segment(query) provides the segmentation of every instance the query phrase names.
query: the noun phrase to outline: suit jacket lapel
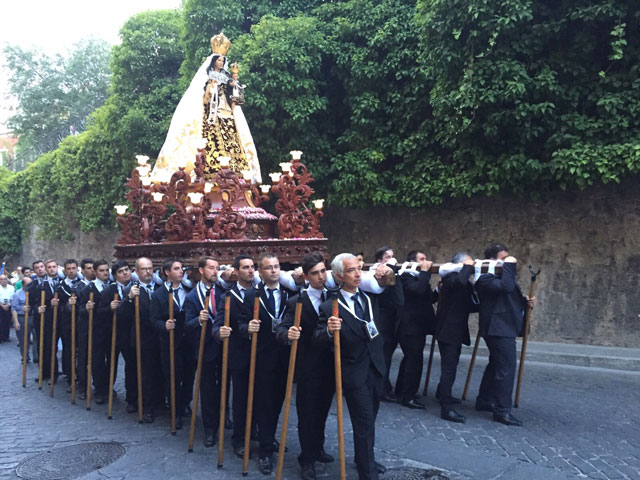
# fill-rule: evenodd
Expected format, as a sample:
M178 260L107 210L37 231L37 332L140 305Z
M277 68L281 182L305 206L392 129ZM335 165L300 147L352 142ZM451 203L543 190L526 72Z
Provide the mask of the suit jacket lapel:
M365 334L362 322L353 316L349 310L345 308L339 303L339 310L340 316L343 320L358 336L363 337L365 336ZM342 294L342 292L340 292L342 303L348 306L348 303Z

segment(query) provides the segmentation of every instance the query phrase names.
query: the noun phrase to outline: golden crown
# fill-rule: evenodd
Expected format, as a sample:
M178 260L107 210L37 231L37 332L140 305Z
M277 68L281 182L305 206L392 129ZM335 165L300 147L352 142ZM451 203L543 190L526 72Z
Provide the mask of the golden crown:
M232 74L238 74L240 70L240 67L238 63L236 62L235 62L230 65L230 70Z
M226 56L227 52L230 47L231 41L221 32L217 35L211 37L211 45L213 53L221 55Z

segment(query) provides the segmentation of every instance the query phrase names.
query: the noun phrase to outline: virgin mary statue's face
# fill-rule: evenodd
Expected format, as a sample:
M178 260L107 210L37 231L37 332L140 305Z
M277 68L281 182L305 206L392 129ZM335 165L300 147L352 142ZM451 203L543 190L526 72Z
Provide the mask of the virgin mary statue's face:
M220 71L224 66L224 57L220 56L216 59L215 65L214 66L216 71Z

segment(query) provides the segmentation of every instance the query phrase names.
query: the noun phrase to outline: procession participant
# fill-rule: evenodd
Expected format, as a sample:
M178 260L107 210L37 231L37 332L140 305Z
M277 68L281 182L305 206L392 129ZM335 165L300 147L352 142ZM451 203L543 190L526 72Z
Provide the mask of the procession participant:
M231 335L229 341L229 371L233 390L232 403L233 428L232 439L233 452L240 458L244 458L244 441L249 375L250 343L247 339L247 331L240 328L240 323L246 327L252 315L252 309L253 305L246 301L247 291L253 289L254 271L254 261L249 255L239 255L234 259L233 268L237 276L237 282L231 287L230 312L230 319ZM224 311L219 309L216 320L218 324L224 320Z
M79 312L78 333L78 362L77 366L78 384L78 395L80 399L85 399L87 394L86 390L87 382L87 362L91 360L92 374L92 380L95 392L94 401L99 405L104 404L107 396L109 371L107 365L107 356L110 350L111 326L112 317L110 307L113 296L109 298L103 295L108 288L110 275L109 266L106 260L102 259L93 263L96 278L79 292L77 302ZM93 311L92 354L92 358L88 359L88 319L89 311ZM93 293L93 301L89 301L91 293Z
M389 376L393 355L398 345L398 328L399 314L404 301L402 286L397 282L394 287L385 289L380 298L379 307L380 311L377 320L377 326L384 341L384 353L386 369L383 393L381 397L381 401L392 402L397 402L398 398L394 396L392 385ZM397 264L392 248L388 246L384 246L375 251L375 260L377 265ZM393 272L389 272L390 277L393 277Z
M137 369L135 348L131 346L131 331L133 324L133 316L128 315L128 310L122 302L131 285L131 272L130 265L125 260L118 260L112 265L111 273L116 282L110 284L102 293L104 300L109 302L110 311L107 359L108 372L111 367L111 333L113 326L113 314L116 313L116 339L114 365L114 384L117 376L119 355L122 355L125 362L125 400L127 404L126 409L128 413L136 412L137 386ZM118 300L113 300L117 292Z
M182 418L185 414L185 410L192 397L195 369L195 347L188 337L185 325L185 301L187 294L185 287L181 283L183 276L183 265L180 259L171 258L164 261L162 271L166 278L166 282L155 290L152 296L150 309L151 321L160 340L160 349L162 369L164 376L165 396L170 397L169 393L171 386L170 355L170 348L169 331L174 329L174 342L175 374L174 378L176 429L182 429ZM173 299L173 321L169 316L169 308L170 294Z
M25 305L26 299L26 294L32 281L29 276L24 276L21 282L21 288L15 291L11 301L11 312L13 324L16 334L21 354L21 361L23 360L24 350L24 331L25 315L28 315L28 323L29 331L27 335L27 342L31 341L31 337L33 330L32 321L29 315L30 310L28 305ZM27 362L31 361L27 350ZM35 345L33 345L33 350L35 350Z
M454 405L461 402L452 396L452 387L455 381L462 344L470 345L470 338L468 324L469 313L478 311L478 302L470 278L474 272L474 259L465 252L459 252L454 255L451 261L454 264L463 264L459 271L447 271L441 268L440 273L442 278L439 294L440 303L437 314L436 335L441 361L441 373L436 395L441 405L441 419L464 424L467 419L454 409Z
M217 364L219 350L219 344L214 337L214 322L216 318L216 313L224 310L224 290L217 284L218 276L218 262L212 257L202 257L197 264L201 278L196 287L187 296L185 300L185 326L195 350L195 356L199 355L199 341L202 326L205 322L206 333L204 347L202 354L202 369L200 389L200 404L205 436L204 441L204 447L212 447L216 442L219 425L220 391L220 382ZM209 297L209 308L205 310L207 294Z
M3 274L0 274L0 342L10 342L11 312L11 300L15 290L13 285L9 284L7 275Z
M58 272L58 266L56 261L50 259L33 266L41 282L32 282L29 292L29 299L31 307L35 309L34 316L34 328L40 333L40 314L44 312L44 327L43 358L38 359L42 362L43 368L43 380L57 381L58 373L58 364L57 355L55 356L54 375L54 379L50 379L51 371L51 365L52 347L57 350L57 343L53 346L51 340L53 333L53 310L58 308L59 304L59 300L54 297L59 281ZM42 264L46 273L45 277L41 279L39 274L41 270L40 264ZM43 307L41 304L41 293L43 290L45 294L45 303Z
M256 289L247 292L245 300L249 305L253 305L255 296L259 295L260 301L259 320L247 319L238 326L247 334L258 333L255 382L256 388L256 398L260 400L255 405L256 418L259 440L259 470L266 475L273 471L272 455L279 448L275 438L275 434L285 395L289 355L289 347L279 344L276 340L275 332L285 313L287 300L295 293L280 286L280 262L274 253L263 253L258 260L259 272L262 282Z
M139 296L140 334L143 419L144 423L153 423L155 419L155 407L163 398L163 382L162 371L156 367L161 364L159 344L156 333L151 321L150 312L152 295L157 286L153 279L153 265L151 260L145 257L136 259L135 268L139 284L132 284L123 291L122 313L133 321L129 332L130 342L129 346L132 350L135 358L136 333L135 328L135 298ZM130 394L131 403L127 404L127 412L132 413L137 411L138 397L137 399L137 386Z
M489 350L489 362L484 372L475 406L476 410L493 412L493 420L510 426L521 426L522 422L511 414L512 396L516 365L516 337L522 334L524 324L523 316L528 304L532 309L535 304L535 298L529 299L522 295L520 288L515 279L517 259L510 255L507 246L495 242L485 250L485 259L504 261L502 275L498 276L490 273L480 275L475 284L480 303L479 312L479 334L484 338Z
M407 254L407 261L419 263L420 272L407 271L403 272L400 279L404 294L404 305L400 312L398 330L398 337L403 356L399 369L396 385L396 394L400 396L401 404L409 408L418 409L424 409L425 405L416 399L422 375L423 355L427 334L433 334L435 327L435 316L432 304L436 298L432 291L430 284L431 274L429 270L432 264L427 258L424 252L415 249Z
M383 387L383 381L386 369L383 351L383 340L377 328L378 308L379 296L364 293L359 287L361 280L361 271L356 257L348 253L344 253L335 257L331 263L332 271L342 286L338 295L339 303L339 317L333 317L331 299L320 305L319 321L314 333L314 341L328 348L332 345L334 332L340 331L343 392L346 400L353 429L355 461L360 480L377 480L380 474L385 472L386 468L375 461L374 451L375 439L375 423L379 407L379 402Z
M78 276L78 262L73 259L69 259L64 262L64 270L65 276L64 280L59 283L57 290L60 302L60 308L59 329L62 342L62 371L67 379L67 392L71 393L71 362L75 360L76 353L71 351L71 313L72 305L76 304L76 299L72 298L84 284L80 280Z
M323 255L317 252L304 255L302 262L302 269L309 286L302 294L302 308L299 327L294 327L294 315L298 294L287 300L287 308L282 323L277 327L276 335L281 344L287 345L294 340L298 340L298 345L294 378L297 384L296 391L296 407L298 419L298 433L301 449L298 461L301 467L301 477L305 480L314 480L316 476L314 461L319 461L324 463L333 462L334 458L324 450L325 434L325 425L335 391L335 381L333 365L333 354L327 346L315 344L312 340L314 331L319 321L318 315L320 306L327 298L327 292L324 286L326 279L326 268Z
M87 285L96 278L94 266L94 260L91 258L83 258L80 263L80 267L82 276L81 281L86 285Z
M35 320L40 317L37 312L37 306L32 297L33 294L37 294L39 302L40 288L41 284L46 280L46 271L43 260L37 260L32 263L32 272L31 274L32 282L29 288L30 295L29 302L31 310L30 315L33 320L32 324L33 328L34 356L34 363L39 363L39 340L40 332L36 325Z

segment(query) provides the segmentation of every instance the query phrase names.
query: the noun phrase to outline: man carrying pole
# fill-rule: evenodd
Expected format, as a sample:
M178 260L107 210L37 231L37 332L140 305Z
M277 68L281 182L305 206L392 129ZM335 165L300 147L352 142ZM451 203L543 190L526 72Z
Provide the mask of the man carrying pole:
M452 264L463 264L461 269L445 270L443 266L440 272L442 279L439 295L439 306L437 314L436 334L441 360L441 373L436 395L441 405L441 418L448 421L465 424L466 418L458 413L454 408L455 404L460 403L460 399L453 398L452 387L455 381L462 344L470 345L470 338L468 324L469 314L478 310L478 303L470 279L474 272L474 260L464 252L459 252L452 257Z
M489 362L484 373L475 405L476 411L492 411L494 421L511 426L521 426L522 422L511 414L512 400L516 363L516 336L520 335L523 329L523 313L529 305L532 309L535 304L535 297L530 299L522 295L520 288L515 279L517 259L509 254L508 248L504 244L496 243L489 246L485 251L485 258L504 261L502 275L498 276L490 273L480 275L475 285L480 300L479 317L479 334L484 338L489 350Z
M182 429L182 420L192 391L195 371L195 353L192 345L189 341L185 327L185 301L187 293L185 287L181 284L183 276L183 266L181 260L174 258L169 258L163 264L162 270L167 280L163 286L155 289L151 302L151 321L160 338L162 370L164 375L165 394L170 393L171 383L170 358L170 338L169 331L174 330L174 348L175 370L174 374L176 430ZM170 320L169 309L169 303L172 296L173 300L174 318Z
M383 351L383 340L376 325L376 319L378 312L378 300L376 295L366 294L358 288L361 282L361 272L357 257L347 252L335 257L331 264L333 274L341 285L341 289L338 295L338 316L333 314L331 301L324 302L320 307L319 322L314 332L314 342L328 347L332 344L334 332L340 332L341 348L342 379L344 387L344 393L352 422L355 452L355 462L360 480L376 480L387 469L375 461L374 451L375 439L375 425L386 367Z
M231 330L224 326L224 290L216 283L218 279L218 263L213 257L203 257L197 262L201 280L185 299L185 325L192 344L196 344L202 332L202 325L206 326L204 350L195 352L198 356L202 356L201 371L199 375L201 382L199 386L201 412L204 429L204 447L211 447L215 445L218 428L225 428L219 424L220 394L220 381L218 374L217 362L220 346L217 337L228 338ZM215 323L216 315L219 315L220 324ZM209 301L207 310L206 305L207 291Z
M80 288L84 286L78 276L78 262L73 259L69 259L64 262L64 268L65 278L60 282L57 290L60 301L60 327L62 342L62 369L67 381L67 392L71 393L73 383L72 378L72 370L75 369L75 361L76 353L71 344L76 342L72 337L72 327L71 323L72 316L72 312L75 308L76 302L75 298Z
M313 342L313 333L319 321L318 315L320 306L328 297L324 284L328 278L323 255L317 251L304 256L302 263L303 275L309 286L303 293L290 298L287 303L287 309L282 322L278 327L276 333L278 340L285 345L291 342L298 342L295 368L296 394L296 405L298 420L298 434L301 450L298 460L301 468L301 479L312 480L316 478L315 466L314 462L319 461L324 463L333 462L334 458L324 450L325 434L325 425L335 391L335 382L333 366L333 356L330 349L325 345L318 345ZM296 307L298 300L302 302L300 324L299 328L294 324Z
M124 290L123 310L126 316L133 319L133 324L130 331L131 347L136 349L136 377L137 381L133 405L137 408L139 421L146 423L153 423L155 419L155 407L162 397L162 372L158 373L157 365L161 364L159 347L155 330L151 322L150 313L151 300L156 287L153 277L153 265L151 260L145 257L136 259L135 269L140 282ZM139 329L135 324L139 322Z

